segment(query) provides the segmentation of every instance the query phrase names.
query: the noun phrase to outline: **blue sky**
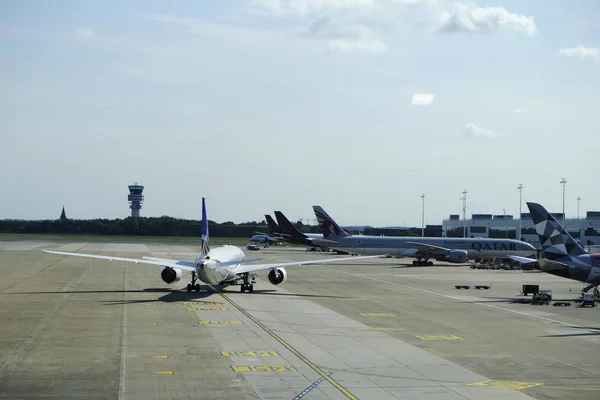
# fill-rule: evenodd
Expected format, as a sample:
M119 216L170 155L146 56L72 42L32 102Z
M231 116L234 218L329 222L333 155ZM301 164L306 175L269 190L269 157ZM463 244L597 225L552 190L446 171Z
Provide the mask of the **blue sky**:
M438 0L275 0L201 2L121 1L83 2L2 1L0 8L0 142L2 148L0 218L57 218L63 204L70 218L127 217L126 186L136 181L146 186L142 215L200 218L201 196L206 196L210 220L238 222L263 219L263 215L279 209L291 218L314 218L311 205L319 204L342 224L420 225L421 193L426 195L426 224L439 223L451 213L461 213L461 190L468 189L467 213L519 213L517 184L524 184L523 200L540 202L553 211L562 210L561 177L567 177L566 215L575 216L580 195L582 210L600 209L597 163L600 125L596 110L600 99L600 18L600 3L591 0L540 2L535 1L457 2ZM431 105L411 105L415 92L435 95Z

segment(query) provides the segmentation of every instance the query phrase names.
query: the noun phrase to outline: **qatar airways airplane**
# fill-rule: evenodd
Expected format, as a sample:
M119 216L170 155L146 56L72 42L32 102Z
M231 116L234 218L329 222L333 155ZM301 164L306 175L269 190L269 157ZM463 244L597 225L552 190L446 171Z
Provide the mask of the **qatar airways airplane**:
M261 260L260 258L250 259L244 259L245 255L241 249L235 246L227 245L211 249L209 242L208 223L206 214L205 199L202 198L202 224L201 251L194 262L148 257L137 259L46 250L42 251L55 254L121 261L153 265L162 268L161 277L164 282L170 284L180 281L184 270L191 272L191 282L187 286L187 291L200 291L200 284L195 282L200 279L203 283L223 286L236 285L241 285L241 292L252 292L257 271L268 270L267 278L273 285L278 285L284 282L287 276L286 270L282 267L287 267L314 264L329 263L381 257L386 255L380 255L360 257L336 258L281 263L259 264L250 265L249 263Z

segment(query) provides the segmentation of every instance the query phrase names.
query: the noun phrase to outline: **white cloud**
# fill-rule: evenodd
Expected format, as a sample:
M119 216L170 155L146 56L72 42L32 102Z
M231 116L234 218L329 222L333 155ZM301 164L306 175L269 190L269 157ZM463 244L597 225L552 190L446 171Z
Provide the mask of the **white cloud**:
M307 15L311 13L318 13L336 10L359 10L375 6L376 0L252 0L251 4L277 15L288 14Z
M377 35L375 35L371 29L362 25L354 25L342 24L335 22L330 18L325 17L315 20L309 27L308 32L300 36L325 41L328 50L333 51L367 52L373 54L379 54L385 52L387 48Z
M571 48L560 49L557 53L562 56L573 57L583 59L591 59L596 61L600 61L600 52L598 48L594 48L588 47L582 45L578 45L578 46Z
M466 136L471 137L482 137L493 138L499 135L499 134L493 131L478 126L472 123L468 123L465 128L464 132Z
M89 27L84 27L86 28L82 28L78 29L75 31L76 35L80 36L81 37L93 37L95 34L93 30Z
M500 31L513 31L525 34L529 36L535 35L537 31L533 18L510 12L502 7L481 7L474 5L462 3L455 3L450 11L444 12L442 16L441 25L438 30L439 32L454 33L458 32L475 33L494 33Z

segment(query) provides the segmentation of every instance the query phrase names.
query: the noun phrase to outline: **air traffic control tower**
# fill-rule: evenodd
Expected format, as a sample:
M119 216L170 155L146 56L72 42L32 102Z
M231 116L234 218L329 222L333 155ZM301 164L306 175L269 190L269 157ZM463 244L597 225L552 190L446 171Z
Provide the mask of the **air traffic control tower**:
M138 218L140 214L140 208L141 210L144 197L142 194L144 186L136 184L128 186L130 194L128 196L128 200L130 204L131 214L131 218Z

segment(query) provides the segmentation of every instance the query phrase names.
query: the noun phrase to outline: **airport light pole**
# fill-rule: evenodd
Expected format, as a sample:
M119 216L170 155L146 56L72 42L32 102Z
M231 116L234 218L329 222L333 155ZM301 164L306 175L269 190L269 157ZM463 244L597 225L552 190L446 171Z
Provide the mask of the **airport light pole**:
M425 201L425 196L423 193L420 197L422 198L422 237L424 237L424 219Z
M562 184L563 188L562 210L563 216L563 226L566 230L566 225L565 204L565 190L567 181L566 178L561 178L563 179L559 182Z
M467 234L466 211L466 207L467 193L468 193L466 189L464 189L462 193L464 197L460 198L463 200L463 221L464 229L463 236L465 239Z
M579 195L577 198L578 203L577 210L577 218L579 221L580 215L580 204L581 198Z
M520 194L519 195L519 215L518 230L516 235L517 237L516 238L517 240L521 240L522 234L521 235L522 224L521 226L522 218L522 211L521 213L522 207L522 189L525 187L521 184L519 184L517 188Z

